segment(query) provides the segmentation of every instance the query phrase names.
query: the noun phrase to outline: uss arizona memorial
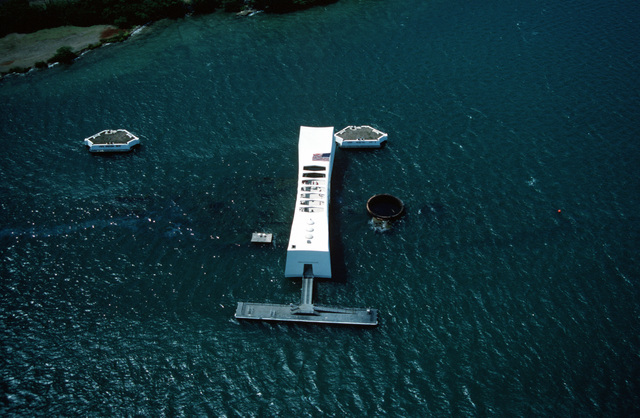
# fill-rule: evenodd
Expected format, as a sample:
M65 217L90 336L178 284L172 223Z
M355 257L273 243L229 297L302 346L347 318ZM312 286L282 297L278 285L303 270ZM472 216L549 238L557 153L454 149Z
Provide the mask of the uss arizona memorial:
M329 245L329 212L331 176L336 145L333 127L311 127L301 126L298 147L298 179L294 214L287 251L285 269L285 278L302 278L301 303L284 305L267 303L239 302L234 316L239 319L252 320L356 325L377 326L377 309L344 308L321 306L313 304L313 278L331 279L331 257Z

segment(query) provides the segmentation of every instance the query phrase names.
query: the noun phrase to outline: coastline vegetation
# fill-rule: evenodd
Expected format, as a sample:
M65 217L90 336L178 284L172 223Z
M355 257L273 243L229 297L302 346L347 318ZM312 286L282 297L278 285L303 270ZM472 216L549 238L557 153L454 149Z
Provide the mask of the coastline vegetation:
M263 11L267 13L286 13L306 9L314 6L334 3L339 0L0 0L0 43L4 44L3 49L17 47L15 37L25 38L25 42L36 42L41 32L62 30L68 28L83 29L93 33L93 28L106 27L94 43L73 47L59 43L53 50L49 44L41 49L56 53L49 58L41 57L27 64L13 65L16 58L8 59L0 64L0 78L6 73L23 73L32 68L42 69L55 62L69 64L84 51L96 48L105 43L122 41L128 38L134 27L147 24L164 18L177 19L187 15L212 13L217 11L232 12L245 15L255 11Z
M0 37L13 33L30 33L43 29L65 26L113 25L123 29L127 29L165 18L179 18L189 14L203 14L221 10L228 12L239 12L245 9L251 9L274 13L286 13L319 5L332 3L338 0L38 0L0 0Z

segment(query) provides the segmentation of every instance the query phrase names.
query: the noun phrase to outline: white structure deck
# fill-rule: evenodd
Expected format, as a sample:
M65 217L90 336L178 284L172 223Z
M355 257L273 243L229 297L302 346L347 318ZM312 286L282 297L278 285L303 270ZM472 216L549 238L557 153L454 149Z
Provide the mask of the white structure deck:
M298 277L309 276L323 278L331 278L331 264L329 244L329 221L330 181L334 157L335 143L333 139L333 127L309 127L301 126L298 146L299 154L298 180L295 207L286 259L285 277Z

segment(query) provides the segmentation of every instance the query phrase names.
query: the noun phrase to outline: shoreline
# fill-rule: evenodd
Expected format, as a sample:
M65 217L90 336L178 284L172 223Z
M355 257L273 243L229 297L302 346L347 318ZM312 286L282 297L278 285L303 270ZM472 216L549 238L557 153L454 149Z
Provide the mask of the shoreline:
M94 49L106 43L125 40L131 33L111 25L96 25L87 27L67 26L42 30L27 34L12 33L0 39L0 73L3 78L6 74L27 72L33 68L44 68L52 59L60 48L69 47L77 56L88 50Z
M89 26L57 26L26 33L12 32L0 38L0 80L10 74L26 73L33 69L43 69L56 62L69 64L84 52L97 48L106 43L124 41L142 26L167 18L177 18L197 14L206 14L217 11L217 7L212 8L201 2L196 3L192 0L181 0L182 7L178 11L174 8L155 10L155 17L152 12L143 20L138 15L134 18L125 14L116 19L105 19L114 23ZM235 0L221 8L226 12L233 12L240 17L252 16L258 13L267 12L278 14L304 10L316 6L334 3L339 0L287 0L282 3L277 2L281 0L255 0L245 1ZM66 22L79 21L67 18ZM214 1L212 5L219 5Z

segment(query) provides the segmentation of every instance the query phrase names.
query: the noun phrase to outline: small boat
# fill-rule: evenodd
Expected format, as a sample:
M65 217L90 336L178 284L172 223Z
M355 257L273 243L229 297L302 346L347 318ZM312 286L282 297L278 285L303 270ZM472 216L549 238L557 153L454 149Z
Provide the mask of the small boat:
M94 135L84 139L84 144L88 147L90 152L95 153L106 153L127 152L132 150L136 146L140 144L139 138L128 131L123 129L116 130L104 130Z
M388 138L388 134L380 131L370 126L365 125L361 126L348 126L334 134L335 140L339 147L344 148L380 148L384 145Z

